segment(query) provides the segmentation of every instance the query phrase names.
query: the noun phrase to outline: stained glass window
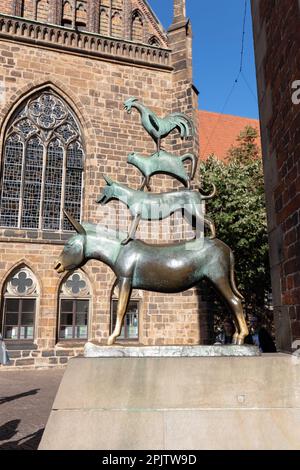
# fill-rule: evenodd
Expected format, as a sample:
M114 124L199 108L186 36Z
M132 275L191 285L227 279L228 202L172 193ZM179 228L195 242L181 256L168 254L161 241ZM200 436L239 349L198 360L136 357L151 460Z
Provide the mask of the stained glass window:
M82 187L84 152L79 124L66 104L57 96L53 92L47 91L27 101L16 114L7 129L4 147L2 179L2 188L0 198L0 226L7 227L48 230L71 230L70 226L63 216L63 208L67 209L79 222L81 215Z

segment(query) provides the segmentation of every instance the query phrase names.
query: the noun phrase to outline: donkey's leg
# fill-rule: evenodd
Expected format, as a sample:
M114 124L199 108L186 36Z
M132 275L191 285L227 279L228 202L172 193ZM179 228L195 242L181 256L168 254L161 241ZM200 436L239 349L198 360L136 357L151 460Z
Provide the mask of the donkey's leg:
M116 278L111 289L110 296L110 306L112 303L113 297L115 289L118 284L119 280L118 282L118 278Z
M132 223L129 233L128 238L121 243L123 246L128 244L129 242L135 238L135 235L139 224L141 219L141 215L139 214L137 215L136 215Z
M234 344L243 345L246 337L248 336L249 332L246 321L241 300L234 294L230 285L229 279L223 277L215 280L211 279L216 288L223 297L230 309L233 314L234 321L235 325L238 325L239 331L235 333L233 340Z
M117 320L115 328L113 334L109 337L108 342L109 347L114 344L117 337L121 334L122 326L124 318L129 302L132 289L132 280L129 278L120 278L119 281L119 297L117 309Z

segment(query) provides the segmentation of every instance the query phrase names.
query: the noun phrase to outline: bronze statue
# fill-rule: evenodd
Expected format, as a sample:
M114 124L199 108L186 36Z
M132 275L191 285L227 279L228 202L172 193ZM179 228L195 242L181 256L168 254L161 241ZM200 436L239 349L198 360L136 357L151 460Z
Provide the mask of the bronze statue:
M184 210L183 214L186 220L193 226L193 217L196 222L197 237L201 236L202 230L201 223L206 223L209 227L211 231L211 239L216 238L216 232L214 222L208 217L203 214L202 201L210 199L214 197L216 193L215 185L212 194L208 195L201 195L200 190L196 191L184 190L158 194L152 194L134 190L122 184L117 183L107 177L104 177L107 183L102 195L99 198L97 202L103 205L107 204L112 200L118 200L124 203L129 209L133 217L133 221L127 238L122 243L125 245L135 238L136 231L141 220L162 220L170 216L178 210Z
M173 130L177 129L180 133L182 139L187 138L194 135L194 128L192 120L183 114L181 113L174 113L162 118L157 117L154 113L145 106L135 97L132 97L125 101L124 106L125 110L130 114L133 107L141 114L141 121L144 128L156 143L157 147L157 152L159 153L161 149L161 140L169 135Z
M146 186L149 191L151 191L150 182L151 177L156 174L164 174L172 176L180 181L189 189L191 188L191 182L194 178L197 167L197 159L195 155L188 153L181 157L176 157L162 150L158 153L156 153L148 157L142 156L134 152L129 154L127 162L135 167L143 174L144 178L142 185L140 189L142 191ZM192 164L190 174L188 175L183 163L189 160Z
M202 213L202 201L215 197L216 191L215 185L210 195L203 195L200 190L190 190L191 182L194 178L197 164L195 155L189 154L179 157L174 157L161 149L161 139L167 136L174 129L179 130L182 138L191 136L194 130L191 119L179 113L172 114L163 119L159 118L135 98L131 98L123 104L128 113L135 107L141 115L142 124L157 144L157 153L147 158L133 153L129 155L128 162L138 168L144 176L144 182L140 191L136 191L105 177L107 184L98 202L104 205L115 198L127 205L133 217L133 221L128 235L107 230L95 225L78 223L69 213L64 213L77 232L67 243L55 267L58 273L73 270L82 266L90 259L98 260L106 264L114 271L116 278L112 291L118 284L119 294L117 313L117 322L113 334L109 337L108 344L112 345L120 334L124 318L133 288L163 293L176 293L185 291L199 284L202 279L209 280L222 297L231 311L235 325L234 344L243 344L248 332L242 305L242 297L235 284L234 273L234 258L231 249L221 241L217 239L214 222ZM134 239L140 220L161 220L168 217L177 210L184 210L184 216L193 226L193 220L197 222L195 240L168 245L151 245ZM168 174L180 180L188 189L159 194L152 194L144 192L145 185L150 189L150 177L158 173ZM209 238L199 237L200 222L209 226L212 234ZM184 166L186 160L193 162L189 177Z
M243 312L242 297L235 284L234 273L234 258L231 249L218 239L211 240L207 238L173 245L149 245L141 241L133 241L124 247L116 233L92 224L79 224L72 216L65 212L68 219L77 232L67 243L56 264L55 269L59 273L76 269L82 266L91 259L99 260L109 266L114 272L116 276L115 285L119 286L119 296L117 310L117 320L114 332L109 338L108 345L112 345L120 334L124 318L133 288L138 289L163 293L175 293L182 292L195 286L203 279L208 279L223 298L232 313L236 331L233 340L234 344L244 344L244 340L248 333L248 329ZM126 234L120 234L122 238Z

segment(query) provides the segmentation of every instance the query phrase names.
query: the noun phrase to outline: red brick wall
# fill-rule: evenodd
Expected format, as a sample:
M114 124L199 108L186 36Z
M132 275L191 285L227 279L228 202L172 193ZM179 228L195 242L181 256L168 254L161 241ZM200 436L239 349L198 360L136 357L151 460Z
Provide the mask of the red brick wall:
M261 117L263 152L264 159L271 263L275 318L278 346L283 350L290 350L293 341L300 338L300 106L292 103L292 83L300 78L300 6L298 0L252 0L252 4L260 109Z

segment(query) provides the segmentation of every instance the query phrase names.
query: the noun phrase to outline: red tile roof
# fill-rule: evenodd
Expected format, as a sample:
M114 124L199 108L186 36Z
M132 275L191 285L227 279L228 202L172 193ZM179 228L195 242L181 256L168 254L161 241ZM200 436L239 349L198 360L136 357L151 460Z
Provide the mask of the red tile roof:
M210 154L215 154L219 159L224 160L228 151L232 145L236 144L236 140L241 131L247 126L251 126L257 128L260 133L259 120L254 119L222 114L200 110L199 113L199 126L200 148L200 159L206 159ZM261 147L260 135L256 143Z

